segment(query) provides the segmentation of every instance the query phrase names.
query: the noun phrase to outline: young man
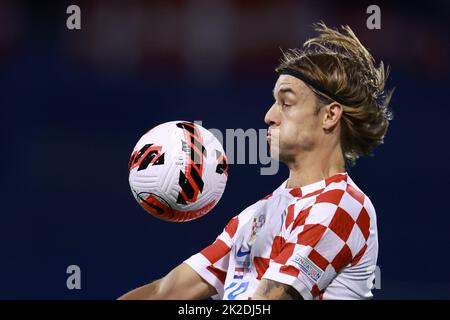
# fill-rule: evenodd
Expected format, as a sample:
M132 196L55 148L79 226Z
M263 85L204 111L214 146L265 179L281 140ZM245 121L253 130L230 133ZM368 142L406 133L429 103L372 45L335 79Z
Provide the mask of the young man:
M316 29L319 35L305 42L303 49L294 49L285 53L277 71L279 76L273 91L275 101L266 114L265 121L269 127L268 140L271 145L271 153L289 167L289 178L271 194L252 205L231 220L213 244L188 259L161 279L125 294L121 299L204 299L210 297L224 299L364 299L372 298L371 287L378 252L377 228L375 210L370 200L355 184L346 172L346 164L353 164L359 156L368 154L383 141L391 116L388 109L391 93L385 94L384 87L386 78L384 65L375 66L374 60L349 27L344 27L342 33L319 23Z

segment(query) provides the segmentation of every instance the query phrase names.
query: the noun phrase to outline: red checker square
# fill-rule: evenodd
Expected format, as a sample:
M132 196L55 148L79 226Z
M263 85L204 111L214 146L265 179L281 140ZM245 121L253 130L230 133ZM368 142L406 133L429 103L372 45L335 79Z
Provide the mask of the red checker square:
M283 237L279 236L275 236L272 245L272 247L270 255L270 259L274 260L280 253L282 249L285 244L285 241Z
M336 256L331 263L336 272L338 273L342 268L350 263L352 259L352 256L350 248L345 243L343 247L340 251Z
M308 256L309 259L323 271L325 271L328 265L330 264L328 260L321 255L315 250L313 249Z
M294 277L298 277L300 270L294 267L295 266L287 265L289 266L284 266L280 267L280 273L282 273L293 276Z
M225 231L229 234L230 238L233 238L237 230L238 226L238 217L235 217L231 219L225 228Z
M311 293L313 297L314 297L318 296L321 292L318 286L316 284L312 286Z
M207 269L209 271L217 278L221 281L222 284L224 284L226 277L227 273L213 266L208 266Z
M364 203L364 199L365 197L363 193L359 191L355 188L349 184L348 184L346 189L347 193L348 193L356 200L363 205Z
M312 207L312 206L309 207L301 211L295 220L294 223L292 230L293 230L299 226L301 226L305 224L306 219L308 216Z
M337 205L338 205L345 191L343 190L336 189L334 190L330 190L318 195L315 202L318 203L324 202L331 203Z
M338 207L329 226L329 228L339 236L343 241L347 241L355 223L355 222L352 218L346 211L339 207Z
M320 240L325 232L327 228L325 226L318 224L313 224L311 225L305 225L303 231L298 235L297 242L298 244L308 246L314 247Z
M291 190L290 193L292 196L297 197L301 197L302 195L301 188L295 188Z
M287 229L291 223L292 223L294 218L294 214L295 204L292 204L288 206L287 210L287 214L285 220L285 228Z
M363 247L356 255L353 259L351 263L352 267L353 266L359 263L359 262L363 256L366 251L368 246L367 245L366 243Z
M344 174L337 174L335 175L330 177L325 180L326 187L332 183L337 183L343 181L347 181L347 176Z
M215 263L216 262L226 255L230 250L230 249L222 240L218 239L214 242L214 243L202 250L200 253L208 259L211 263Z
M359 227L365 239L367 240L369 236L370 232L370 217L365 208L362 208L357 220L356 223Z
M287 260L292 256L295 246L295 244L293 243L286 243L283 247L280 253L274 260L276 262L280 264L286 264Z
M266 271L269 266L270 260L270 259L259 257L254 257L254 263L257 273L257 279L260 280Z

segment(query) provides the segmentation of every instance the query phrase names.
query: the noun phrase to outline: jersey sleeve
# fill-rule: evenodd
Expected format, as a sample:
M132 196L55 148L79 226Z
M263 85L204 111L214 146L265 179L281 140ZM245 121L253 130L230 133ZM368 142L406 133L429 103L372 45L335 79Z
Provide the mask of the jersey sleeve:
M234 238L238 227L238 217L236 216L230 220L222 232L213 243L184 261L187 264L191 267L206 281L213 286L214 286L219 296L223 296L224 288L224 283L226 278L230 256L230 252L234 242Z
M304 299L313 299L319 297L344 266L356 264L366 250L369 233L370 218L363 206L355 201L343 190L331 190L319 195L311 206L303 208L300 202L291 203L287 208L285 218L279 239L281 244L263 277L292 286L301 294Z

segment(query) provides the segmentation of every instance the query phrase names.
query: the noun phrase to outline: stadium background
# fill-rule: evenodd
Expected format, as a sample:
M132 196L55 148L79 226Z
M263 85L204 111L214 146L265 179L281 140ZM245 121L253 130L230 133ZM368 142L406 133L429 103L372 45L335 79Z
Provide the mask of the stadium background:
M392 103L395 117L384 145L376 149L375 156L361 159L350 172L354 180L371 198L377 208L380 245L381 290L374 290L375 297L381 299L412 298L450 298L450 276L449 143L450 4L446 1L427 1L422 3L376 2L381 8L382 30L366 29L368 2L294 1L180 1L74 1L82 10L82 31L69 31L66 27L66 7L73 2L25 2L0 0L0 112L1 116L0 247L0 299L113 299L132 288L162 276L179 263L211 242L231 217L270 192L285 179L287 171L284 167L277 176L259 176L259 165L231 165L228 184L220 204L203 219L185 224L172 224L152 218L139 208L128 189L127 162L135 142L148 128L163 122L177 119L202 120L206 128L265 128L263 117L272 100L271 92L276 76L273 71L282 48L299 46L312 32L311 23L323 20L330 26L349 24L375 56L391 65L392 71L388 86L397 88ZM66 266L78 264L82 272L82 290L66 289Z

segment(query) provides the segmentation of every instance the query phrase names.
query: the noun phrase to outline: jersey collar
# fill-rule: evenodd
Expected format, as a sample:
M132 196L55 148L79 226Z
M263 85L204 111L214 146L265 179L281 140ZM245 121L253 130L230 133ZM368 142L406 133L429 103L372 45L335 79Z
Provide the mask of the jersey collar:
M302 197L309 194L322 190L330 184L336 182L347 181L348 177L348 172L341 172L343 173L338 173L325 179L306 185L301 187L289 188L285 187L287 186L288 179L281 185L279 189L282 189L289 192L292 196L297 197Z

